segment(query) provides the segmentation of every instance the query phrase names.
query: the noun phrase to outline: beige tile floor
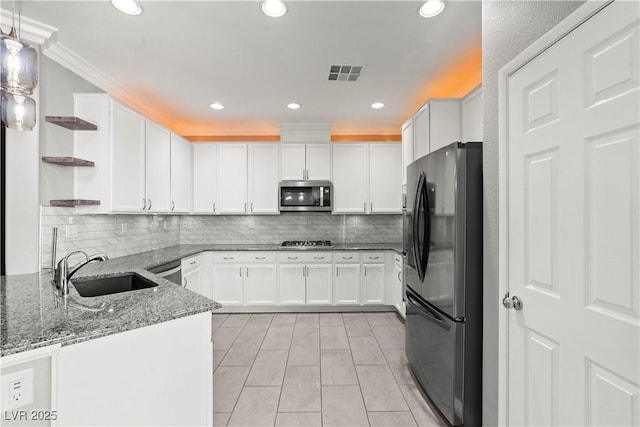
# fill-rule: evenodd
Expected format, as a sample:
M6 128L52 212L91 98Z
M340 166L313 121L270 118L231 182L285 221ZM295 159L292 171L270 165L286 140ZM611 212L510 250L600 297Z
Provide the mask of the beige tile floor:
M214 373L214 426L446 426L433 412L420 393L409 370L404 351L404 322L394 313L298 313L256 314L213 314Z

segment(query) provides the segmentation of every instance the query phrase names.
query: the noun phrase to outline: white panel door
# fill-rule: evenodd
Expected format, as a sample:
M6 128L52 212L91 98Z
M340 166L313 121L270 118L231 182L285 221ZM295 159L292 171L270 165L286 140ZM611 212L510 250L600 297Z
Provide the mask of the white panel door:
M394 144L370 144L369 149L369 180L370 194L369 211L372 213L402 213L402 148L401 144Z
M305 158L305 144L280 144L281 156L281 180L300 180L304 179L306 167Z
M639 19L639 2L613 2L510 77L508 81L508 285L511 297L516 296L522 300L522 309L508 311L509 348L508 411L510 425L639 425L640 343L639 275L640 269L640 155L638 130L640 124Z
M243 213L248 213L247 192L247 144L218 144L217 163L217 210L220 214Z
M364 304L385 304L385 282L386 284L385 264L381 263L377 263L375 264L363 264L362 292L363 296L362 300Z
M413 133L414 155L414 160L419 158L429 153L430 149L429 142L430 130L429 109L430 105L428 102L414 114L413 121Z
M278 144L249 144L248 149L249 199L249 212L256 214L275 214L279 213L279 203L278 190L279 186L278 171Z
M191 208L191 144L187 141L173 134L171 136L171 203L170 212L189 212Z
M327 143L322 144L306 144L306 179L311 180L331 180L331 144Z
M279 264L279 301L280 305L294 305L305 304L305 266L302 264Z
M332 266L329 262L325 264L308 264L306 267L306 303L314 305L328 305L332 304Z
M334 205L333 210L334 213L365 213L367 208L368 196L367 171L367 147L363 144L336 144L333 148L333 189L334 193L333 198Z
M241 306L244 304L243 273L241 264L219 264L213 266L213 299L224 306Z
M335 264L334 269L334 287L333 291L334 299L334 304L339 305L359 305L361 300L360 295L360 264Z
M147 211L152 212L168 212L170 209L170 189L171 135L169 131L154 123L145 119L146 125L145 150L146 156L145 162L146 184Z
M245 274L246 301L247 305L268 305L275 306L277 303L277 269L275 264L255 264L246 266Z
M115 102L112 105L112 171L111 175L112 185L112 211L121 212L143 212L146 206L145 189L145 119L140 115Z
M192 148L192 178L193 210L194 213L208 214L216 213L216 160L217 150L215 144L194 144Z

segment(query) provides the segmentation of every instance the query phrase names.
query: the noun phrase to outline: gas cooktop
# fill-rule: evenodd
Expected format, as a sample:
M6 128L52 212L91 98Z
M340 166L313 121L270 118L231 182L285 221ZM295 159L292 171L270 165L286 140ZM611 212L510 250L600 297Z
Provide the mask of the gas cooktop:
M284 247L331 247L331 240L304 240L306 241L298 240L292 240L290 241L286 241L282 242L281 246Z

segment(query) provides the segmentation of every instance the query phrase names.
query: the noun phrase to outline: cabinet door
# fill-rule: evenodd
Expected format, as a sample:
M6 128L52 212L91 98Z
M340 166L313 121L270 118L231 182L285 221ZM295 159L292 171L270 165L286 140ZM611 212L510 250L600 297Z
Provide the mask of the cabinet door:
M461 141L461 101L458 99L435 99L430 101L430 114L429 153L457 141Z
M333 148L333 187L334 193L333 200L334 202L333 213L365 213L368 195L366 159L367 147L363 144L336 144Z
M281 144L281 180L300 180L304 179L306 165L305 164L305 144L290 144Z
M247 213L248 209L247 200L247 144L222 144L218 146L217 165L217 193L218 199L217 203L218 213L224 214L237 213Z
M394 268L393 277L392 290L393 300L392 302L398 312L404 317L403 297L403 291L402 270L399 266Z
M401 174L402 162L401 144L395 144L370 144L369 151L369 172L370 194L370 213L402 213L402 178Z
M322 144L306 144L306 165L307 173L306 179L311 180L331 180L331 144L327 143Z
M213 266L213 299L224 306L242 306L244 303L242 264L219 264Z
M169 131L146 119L145 156L145 163L147 211L152 212L168 212L170 209L170 176L171 154L171 135Z
M462 111L462 142L477 141L483 141L483 102L482 89L480 88L475 90L464 98L461 105Z
M279 305L294 305L305 304L305 278L304 274L305 270L304 265L298 264L280 264L279 269Z
M402 170L402 185L406 184L406 168L414 159L413 122L411 118L402 126L402 155L403 159Z
M192 165L193 213L206 213L211 214L216 212L216 157L217 153L215 144L194 144L192 148Z
M377 264L363 264L363 281L362 285L363 291L363 304L385 304L385 264L381 263Z
M171 136L171 205L170 212L189 212L191 209L191 193L190 189L191 175L191 144L187 141L173 134Z
M202 283L202 267L197 267L196 269L192 270L187 273L183 274L182 280L182 284L185 288L198 293L204 295Z
M142 212L145 204L145 142L144 138L145 120L142 116L116 103L113 103L112 118L112 171L111 175L112 183L112 203L111 210L118 212Z
M430 127L430 119L429 114L430 104L427 103L416 112L413 118L413 124L414 130L413 134L414 152L414 159L418 159L430 152L430 141L429 139L430 135L429 131Z
M332 304L332 268L331 264L308 264L306 267L307 278L306 279L306 303L316 305L328 305Z
M277 270L275 264L256 264L254 265L247 265L245 271L246 301L247 305L276 305L277 301Z
M334 286L333 290L334 300L334 304L339 305L356 305L360 304L360 264L335 264Z
M279 210L278 188L279 184L278 175L278 144L251 144L248 146L249 156L249 164L248 168L249 178L249 212L259 214L277 214Z

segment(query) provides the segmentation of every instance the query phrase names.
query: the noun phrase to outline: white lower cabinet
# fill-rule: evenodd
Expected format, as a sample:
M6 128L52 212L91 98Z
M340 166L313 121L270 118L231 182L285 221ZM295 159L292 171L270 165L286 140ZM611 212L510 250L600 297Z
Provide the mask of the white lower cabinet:
M332 291L331 256L329 252L316 252L294 253L278 253L280 275L279 282L279 305L332 305Z
M391 299L390 304L393 304L399 314L404 318L406 317L403 296L404 291L403 284L403 261L401 255L395 254L394 257L394 265L392 277L390 282L391 294Z
M203 254L198 254L193 256L181 259L182 282L182 286L190 290L205 296L211 298L211 294L205 287L203 281Z
M228 307L254 305L275 305L277 301L277 270L275 253L241 251L243 252L214 252L213 257L213 299L222 304L223 308Z

